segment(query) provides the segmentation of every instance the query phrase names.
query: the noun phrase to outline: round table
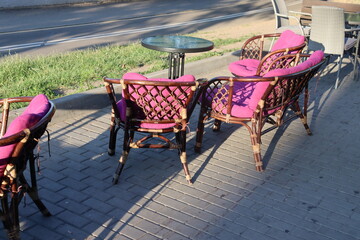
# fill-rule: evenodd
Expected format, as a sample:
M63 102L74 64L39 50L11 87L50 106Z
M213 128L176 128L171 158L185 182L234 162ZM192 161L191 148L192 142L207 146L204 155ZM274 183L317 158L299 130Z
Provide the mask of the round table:
M185 36L171 35L166 36L155 36L149 37L142 39L141 44L145 47L154 50L166 52L169 52L169 73L168 75L169 79L175 79L180 76L184 75L184 65L185 53L189 53L202 52L211 50L214 46L213 42L205 39L193 37Z

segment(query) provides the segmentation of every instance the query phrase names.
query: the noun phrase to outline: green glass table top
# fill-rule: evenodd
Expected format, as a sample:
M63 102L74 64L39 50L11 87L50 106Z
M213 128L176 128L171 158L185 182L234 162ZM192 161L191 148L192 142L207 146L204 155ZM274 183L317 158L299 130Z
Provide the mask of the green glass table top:
M200 52L212 50L214 46L213 42L205 39L193 37L185 36L169 35L171 36L156 36L144 38L141 42L144 47L155 50L173 53L185 53Z

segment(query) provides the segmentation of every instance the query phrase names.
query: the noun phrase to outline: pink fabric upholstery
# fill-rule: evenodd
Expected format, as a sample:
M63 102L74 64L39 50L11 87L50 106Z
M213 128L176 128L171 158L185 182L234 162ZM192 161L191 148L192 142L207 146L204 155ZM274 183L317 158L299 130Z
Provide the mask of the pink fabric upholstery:
M277 41L276 41L271 50L271 52L281 49L297 46L303 44L305 41L305 37L301 35L299 35L295 33L290 30L287 30L282 33Z
M260 60L254 59L244 59L242 60L236 61L230 64L228 68L229 68L230 72L237 76L245 77L254 76L255 76L258 66L259 68ZM281 49L284 49L297 46L303 44L305 41L305 37L301 35L298 35L291 31L292 30L287 30L282 33L279 38L275 43L271 50L271 52ZM266 61L271 61L277 57L279 56L275 55L271 58Z
M230 72L238 76L246 77L253 76L255 75L258 67L260 63L260 61L256 59L246 59L242 60L239 60L234 62L229 65L229 68Z
M231 115L235 117L248 118L252 117L253 113L256 109L259 101L265 92L268 86L269 86L269 82L254 82L250 83L242 82L238 82L234 84L233 106L231 111ZM291 74L302 71L314 66L322 61L324 54L322 51L316 51L305 61L297 66L285 69L278 69L270 71L263 77L270 77L286 75Z
M46 114L50 108L50 104L47 97L43 93L33 98L28 106L23 113L12 121L8 127L6 132L3 137L8 137L14 134L18 133L27 128L34 126L37 122L41 120L42 117L46 115ZM6 167L6 165L16 146L16 143L11 145L5 146L0 147L0 176L2 176Z
M231 116L243 118L251 118L256 108L259 101L266 90L270 82L248 82L250 83L242 82L236 82L234 84L233 101L233 105L231 111Z
M50 105L49 101L46 95L42 94L38 94L40 95L35 96L30 103L23 113L24 114L37 114L41 116L42 117L49 111Z
M158 78L150 79L140 74L136 73L128 73L124 74L123 79L136 80L146 80L157 81L188 82L193 82L195 81L195 77L191 75L185 75L173 80L172 79ZM161 129L170 128L174 126L176 124L170 123L172 124L157 124L143 123L139 126L143 128L156 129ZM117 105L120 115L121 122L126 120L126 104L125 99L122 98L117 104ZM137 118L142 119L146 118L140 112L137 114ZM162 92L165 96L170 93ZM136 108L136 105L132 107Z
M266 77L270 77L286 75L291 74L302 71L309 68L314 66L319 63L320 63L324 56L324 52L320 50L319 50L317 51L316 51L305 61L294 67L289 68L285 69L277 69L270 71L263 76Z

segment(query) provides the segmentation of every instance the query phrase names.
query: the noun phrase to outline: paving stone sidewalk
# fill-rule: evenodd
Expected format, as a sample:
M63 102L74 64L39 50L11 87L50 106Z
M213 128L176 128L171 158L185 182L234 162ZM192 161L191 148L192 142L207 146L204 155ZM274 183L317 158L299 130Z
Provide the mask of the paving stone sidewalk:
M193 150L198 110L193 115L190 122L188 138L188 153L189 167L195 183L191 186L187 184L176 151L135 149L130 152L129 159L118 184L113 186L111 181L121 150L122 132L118 134L118 150L115 156L107 156L108 134L110 107L48 125L51 136L51 158L47 154L47 144L45 140L41 143L41 172L39 176L40 196L53 215L47 218L42 216L28 197L26 207L20 206L22 240L90 239L134 239L141 240L164 239L228 240L235 239L259 240L263 239L312 240L332 239L341 240L360 239L360 140L359 136L360 82L349 79L352 65L348 64L341 74L345 79L338 90L333 89L336 70L320 78L312 79L309 120L313 135L308 137L299 119L286 126L263 136L262 151L267 167L265 172L261 173L255 171L249 137L246 128L225 123L220 132L211 132L211 122L206 127L202 154L196 154ZM225 74L225 68L204 75L208 77ZM1 232L0 239L6 236Z

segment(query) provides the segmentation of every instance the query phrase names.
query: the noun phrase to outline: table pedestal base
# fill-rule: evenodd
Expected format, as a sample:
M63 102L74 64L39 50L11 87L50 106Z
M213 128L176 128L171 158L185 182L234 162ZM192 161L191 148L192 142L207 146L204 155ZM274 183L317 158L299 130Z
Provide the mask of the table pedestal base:
M185 54L183 53L170 53L169 56L169 67L168 78L171 79L175 79L179 77L184 75L184 66Z

